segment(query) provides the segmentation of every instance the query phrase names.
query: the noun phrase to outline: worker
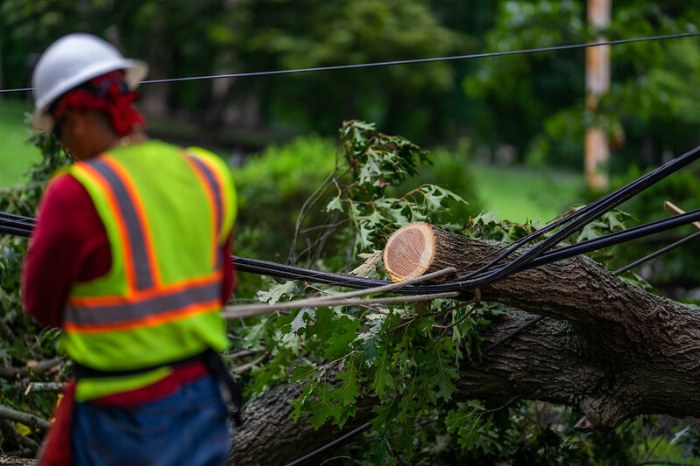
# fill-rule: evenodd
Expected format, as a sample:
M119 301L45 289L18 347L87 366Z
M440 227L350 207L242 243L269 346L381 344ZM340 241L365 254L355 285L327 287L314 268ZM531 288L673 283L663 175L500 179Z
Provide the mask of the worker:
M52 132L76 162L50 180L39 205L37 221L23 267L23 302L26 310L39 324L62 328L60 346L73 362L74 380L67 387L40 455L40 465L159 465L223 466L230 452L231 435L225 394L238 394L218 354L228 346L221 310L235 286L230 251L236 199L230 172L221 159L202 150L189 150L146 137L144 118L133 106L137 96L135 90L148 71L145 62L127 59L112 45L94 35L75 33L55 41L39 59L33 75L35 108L31 121L36 130ZM230 390L221 390L224 381Z

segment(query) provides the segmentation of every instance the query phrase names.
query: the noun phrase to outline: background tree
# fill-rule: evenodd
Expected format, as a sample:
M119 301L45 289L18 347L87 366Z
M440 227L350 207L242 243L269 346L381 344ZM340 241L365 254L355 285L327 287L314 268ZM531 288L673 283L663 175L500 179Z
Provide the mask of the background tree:
M224 47L232 51L232 66L240 72L250 71L305 68L386 61L389 56L391 60L442 56L463 51L467 40L463 35L442 25L426 3L414 1L386 1L368 0L336 2L332 4L310 0L304 2L250 1L238 2L214 32ZM329 73L314 73L253 80L241 80L232 93L239 96L258 95L267 120L296 131L312 129L323 134L332 134L343 119L361 117L375 121L393 130L400 128L408 135L436 140L443 135L444 122L441 105L455 85L453 68L446 63L431 63L408 69L400 66Z
M249 0L164 1L72 2L64 0L4 1L0 7L3 81L6 87L27 87L33 60L52 40L68 32L83 30L109 38L132 55L149 60L154 78L311 67L429 57L587 42L595 38L585 22L585 0L487 0L421 2L364 0L338 3ZM473 148L514 154L517 160L580 169L584 126L584 54L582 50L464 62L449 62L346 71L143 86L144 101L155 131L174 137L242 148L262 147L273 134L281 137L312 132L331 137L343 119L356 118L377 122L387 131L403 134L421 144L452 146L464 135L474 140ZM605 126L613 145L612 174L623 172L629 163L657 164L667 153L679 153L692 144L692 126L699 118L691 99L696 97L687 79L697 74L698 41L691 39L623 45L612 49L613 87L592 117ZM692 30L700 19L690 2L616 0L608 39L638 37Z
M584 91L584 51L520 56L483 61L481 69L466 79L465 85L471 96L489 102L474 135L490 144L512 144L521 159L540 164L581 167L583 131L587 123L583 109ZM695 120L695 111L681 110L691 87L670 85L669 74L679 78L696 74L694 57L698 49L697 41L691 38L674 41L630 44L614 47L611 52L612 70L612 86L592 118L605 127L612 145L611 168L615 174L625 170L628 165L647 166L660 163L665 152L680 153L696 142L685 124ZM585 22L585 2L578 0L543 0L535 2L510 0L500 2L496 23L486 36L485 48L494 50L542 47L567 43L594 42L596 31L589 30ZM612 22L606 37L610 40L691 31L698 22L697 11L689 5L671 1L650 3L631 0L621 0L614 3ZM688 59L674 60L681 53L688 53ZM518 115L518 118L504 119L501 115Z

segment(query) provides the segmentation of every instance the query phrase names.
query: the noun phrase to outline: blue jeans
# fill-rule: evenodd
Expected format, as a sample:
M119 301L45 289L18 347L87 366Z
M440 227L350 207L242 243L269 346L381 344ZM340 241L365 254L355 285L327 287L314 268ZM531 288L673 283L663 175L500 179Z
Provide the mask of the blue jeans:
M174 393L164 398L132 407L99 406L91 403L76 403L72 420L71 439L75 466L224 466L232 444L227 425L227 409L216 381L208 375L181 387Z

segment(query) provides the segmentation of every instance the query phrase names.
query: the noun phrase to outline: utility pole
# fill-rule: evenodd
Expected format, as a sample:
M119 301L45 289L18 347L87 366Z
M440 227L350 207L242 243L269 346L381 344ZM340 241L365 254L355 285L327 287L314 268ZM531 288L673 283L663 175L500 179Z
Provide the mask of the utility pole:
M0 89L3 89L4 87L3 73L2 58L3 54L2 53L2 48L3 44L2 43L2 39L0 39ZM3 98L3 94L0 94L0 102Z
M594 191L601 191L607 189L609 185L609 177L607 171L608 160L610 155L608 141L604 130L597 122L589 120L586 130L585 139L585 154L584 167L587 186ZM587 47L586 52L586 112L592 117L595 113L600 97L610 89L610 46ZM588 21L594 30L598 31L597 41L601 42L605 40L601 33L610 23L612 4L612 0L588 0Z

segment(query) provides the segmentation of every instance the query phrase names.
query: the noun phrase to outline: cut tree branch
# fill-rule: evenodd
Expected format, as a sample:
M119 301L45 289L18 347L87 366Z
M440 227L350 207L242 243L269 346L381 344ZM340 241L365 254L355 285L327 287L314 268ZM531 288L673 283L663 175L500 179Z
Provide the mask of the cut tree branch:
M482 348L488 349L482 361L463 364L455 398L505 400L516 398L545 401L570 406L584 414L587 429L612 429L626 419L642 414L664 414L680 417L700 417L700 309L653 295L620 279L598 264L584 257L577 257L517 273L499 282L480 288L482 300L501 303L512 309L485 333ZM330 426L315 430L305 422L292 422L289 401L299 395L296 386L286 385L250 403L247 409L249 422L236 436L236 448L231 464L285 464L367 421L370 409L358 410L358 415L341 430ZM429 260L423 273L451 266L465 272L486 264L502 250L503 245L440 231L435 249L440 252L436 261ZM391 274L398 275L396 263L385 263ZM377 400L366 398L359 403L368 408ZM413 247L422 257L425 250ZM405 249L400 255L406 260Z

